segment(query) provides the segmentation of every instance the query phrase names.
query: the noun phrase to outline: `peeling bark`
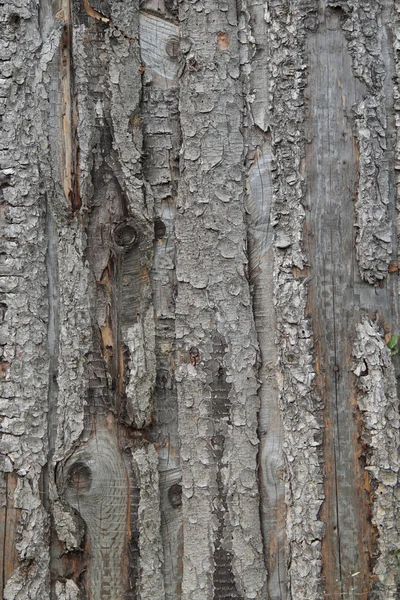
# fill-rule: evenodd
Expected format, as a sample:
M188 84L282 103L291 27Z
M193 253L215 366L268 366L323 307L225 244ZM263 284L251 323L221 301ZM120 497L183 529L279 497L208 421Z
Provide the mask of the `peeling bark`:
M181 35L186 44L186 67L181 79L180 102L182 137L179 189L180 204L176 216L178 292L176 306L178 412L181 447L183 532L184 544L182 598L261 598L265 593L265 578L259 522L253 518L258 509L258 492L256 471L258 398L255 372L257 347L248 286L245 274L247 267L243 205L242 166L244 148L241 132L241 93L238 47L235 31L237 20L235 7L226 5L227 11L219 11L210 1L201 12L186 4L180 7Z
M313 600L332 597L390 600L399 597L398 494L399 413L396 380L399 370L396 340L400 332L396 203L398 199L399 6L392 0L270 0L195 0L81 0L8 1L2 8L0 111L2 132L0 155L0 220L3 231L0 274L0 595L7 600L222 600L226 599Z
M353 371L357 377L357 383L359 394L357 399L363 422L362 439L366 446L366 464L365 469L371 476L372 523L377 529L377 547L375 551L376 561L373 567L373 573L377 576L372 586L373 597L397 598L398 594L398 541L399 537L398 516L399 509L397 493L399 465L398 449L399 445L399 411L394 367L392 363L390 350L385 344L383 332L376 323L366 320L357 325L357 336L353 350L354 361Z

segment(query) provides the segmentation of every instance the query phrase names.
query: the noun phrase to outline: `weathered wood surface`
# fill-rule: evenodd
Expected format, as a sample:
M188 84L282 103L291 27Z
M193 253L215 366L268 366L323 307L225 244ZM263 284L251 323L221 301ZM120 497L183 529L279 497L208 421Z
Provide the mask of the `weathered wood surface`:
M268 592L271 599L286 597L287 580L286 575L284 483L283 484L284 458L282 449L283 435L282 418L278 400L279 396L275 373L277 356L274 338L270 334L276 323L273 301L273 273L274 261L272 240L273 234L270 211L272 198L271 174L271 149L268 137L256 151L249 169L249 177L247 187L247 200L249 244L249 269L250 281L253 286L253 306L256 329L261 351L259 377L261 382L259 393L261 404L259 418L260 458L259 457L260 473L261 519L263 531L264 549L268 575Z
M361 133L358 117L360 106L368 105L370 97L379 94L379 85L369 86L355 76L348 41L345 36L346 18L340 10L327 7L321 13L317 32L308 36L306 46L309 68L308 84L305 94L308 102L307 135L308 139L303 174L306 180L308 214L306 221L307 244L312 276L309 286L308 308L313 317L316 353L316 384L324 404L324 436L325 500L321 515L326 525L326 533L322 544L323 572L327 594L367 598L372 590L377 589L387 597L394 597L396 592L389 578L385 589L384 579L375 583L370 559L378 553L380 532L372 515L375 484L365 469L369 459L368 424L361 413L352 368L352 347L357 325L367 315L378 322L388 336L398 329L396 274L387 274L387 266L372 269L382 251L383 227L387 230L388 247L391 253L393 231L390 221L394 202L387 164L391 141L384 129L386 121L376 121L373 101ZM373 221L377 235L369 240L370 266L365 270L365 250L359 249L373 224L367 215L371 210L380 215L380 223ZM378 196L365 181L375 168L379 169L380 182L372 181L381 190ZM361 279L381 278L386 270L387 282L380 287L373 287ZM360 164L373 154L378 168ZM364 58L364 65L369 60L379 67L378 58L371 49L372 57ZM390 81L391 63L389 59L385 64L386 76ZM359 206L370 201L373 207L369 209ZM367 25L370 29L372 16L366 15ZM381 115L386 114L384 105L379 108ZM378 151L373 147L383 138ZM355 203L357 218L353 219ZM357 260L361 252L363 260Z
M360 289L360 279L354 254L355 246L354 209L358 164L356 143L353 134L353 106L361 99L364 88L352 73L352 63L344 33L341 29L339 16L328 9L322 16L317 33L308 37L306 51L310 57L308 85L306 90L309 106L307 135L311 142L307 145L304 169L307 186L307 201L311 216L307 220L307 241L312 278L309 288L309 309L313 317L316 351L316 384L324 404L324 436L325 500L321 515L326 525L326 535L322 544L323 560L323 574L328 593L336 595L353 591L364 598L369 587L368 564L373 548L374 532L368 524L369 514L368 482L364 477L361 446L357 440L361 434L354 394L354 380L350 369L352 349L348 339L360 317L360 300L354 297Z
M304 180L300 171L304 148L304 88L306 84L306 59L304 53L304 43L309 30L313 27L318 6L316 2L296 2L295 11L289 12L285 3L277 2L270 7L267 17L270 24L271 129L273 202L271 213L271 222L275 230L274 300L276 311L276 325L275 338L278 351L277 376L283 431L283 441L286 518L286 559L288 566L287 592L289 598L305 599L323 597L323 585L321 574L321 544L324 534L324 525L319 512L323 503L323 467L321 453L322 429L321 400L315 392L314 346L311 314L307 310L307 260L303 240L305 214L304 201Z
M225 599L320 600L325 597L394 600L399 594L398 565L399 516L398 471L399 424L395 361L386 344L399 331L395 164L399 142L393 139L398 99L399 6L392 0L288 1L174 1L40 0L40 7L21 0L9 0L2 8L0 104L2 127L0 162L0 220L4 233L0 279L0 378L3 393L0 402L0 595L7 600L221 600Z
M90 552L89 575L91 595L96 600L111 599L123 597L123 556L127 523L128 488L127 477L123 461L118 449L114 432L101 428L97 428L89 442L79 447L63 465L63 486L62 495L70 506L76 510L85 522L90 543Z
M253 294L253 310L260 351L259 388L260 405L258 434L260 442L259 460L260 512L263 537L264 557L267 573L268 598L284 600L287 594L287 563L285 518L286 514L284 481L283 428L276 374L277 350L274 337L270 333L276 329L273 272L274 268L273 229L271 218L272 198L271 164L272 158L270 137L269 72L265 67L269 59L269 38L263 3L256 0L243 5L239 23L239 38L241 42L241 64L245 79L246 106L245 119L246 128L244 136L247 149L247 162L246 201L249 267L249 279Z

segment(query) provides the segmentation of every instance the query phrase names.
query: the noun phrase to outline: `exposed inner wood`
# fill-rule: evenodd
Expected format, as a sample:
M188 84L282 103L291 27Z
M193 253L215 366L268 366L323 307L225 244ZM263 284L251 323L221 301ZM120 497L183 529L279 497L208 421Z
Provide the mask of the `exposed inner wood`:
M259 457L260 469L260 487L261 503L260 507L268 580L268 589L271 600L283 600L286 596L285 505L285 492L283 480L284 459L282 450L283 428L275 372L277 356L274 336L270 334L276 327L275 311L273 301L273 276L274 260L272 240L273 236L273 228L270 222L270 215L272 195L271 182L271 153L270 140L265 136L263 145L258 149L250 166L247 185L247 207L248 217L250 281L254 287L253 304L254 316L261 353L261 366L259 374L261 383L259 393L261 401L259 421L260 453Z
M365 313L373 315L377 309L389 310L390 290L376 288L360 282L354 248L354 202L357 190L358 152L353 132L352 106L363 97L364 85L352 74L352 62L345 37L340 25L340 11L326 9L321 16L321 21L317 32L308 36L306 49L309 66L308 86L306 93L308 104L307 135L310 141L307 145L303 173L306 179L308 212L306 232L308 249L313 276L310 283L308 308L312 316L315 339L317 376L316 385L324 403L325 430L323 439L325 478L325 500L321 515L326 524L326 534L322 545L323 557L323 572L327 597L356 597L366 600L371 586L371 565L374 549L373 544L376 533L370 522L370 483L364 469L364 449L361 440L362 423L356 403L355 381L351 371L351 340L355 334L355 326Z
M72 40L72 9L70 0L64 0L62 12L64 20L64 29L61 44L60 61L61 59L61 71L62 131L63 156L62 167L63 171L62 176L64 192L66 197L70 201L72 210L75 212L81 205L79 185L79 148L77 134L77 119L76 92L74 82L74 74Z
M90 441L80 447L64 465L65 499L77 511L85 521L90 542L90 553L89 572L91 596L94 600L122 600L124 589L124 576L123 569L126 563L123 559L123 552L126 548L126 536L128 513L128 483L126 470L118 448L117 439L111 423L109 429L104 427L96 428Z

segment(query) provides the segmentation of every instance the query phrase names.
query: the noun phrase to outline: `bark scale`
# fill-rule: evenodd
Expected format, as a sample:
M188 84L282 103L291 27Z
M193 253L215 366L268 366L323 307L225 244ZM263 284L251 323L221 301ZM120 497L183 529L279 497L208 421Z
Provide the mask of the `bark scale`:
M0 592L6 600L28 599L77 600L189 600L222 599L321 600L325 597L393 600L399 596L399 413L396 377L399 373L396 338L399 334L397 245L399 8L394 0L292 0L190 1L40 0L39 4L13 0L2 6L0 105L2 120L0 185L3 238L0 319L0 427Z

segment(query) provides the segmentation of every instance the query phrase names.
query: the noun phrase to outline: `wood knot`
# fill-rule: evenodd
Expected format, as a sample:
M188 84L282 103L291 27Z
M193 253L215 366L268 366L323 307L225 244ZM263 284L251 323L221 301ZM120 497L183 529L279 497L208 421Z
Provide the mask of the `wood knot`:
M136 229L130 221L125 221L120 223L114 227L113 236L115 242L118 246L128 248L126 247L131 247L137 242L138 236Z
M193 72L197 72L199 69L200 68L198 63L197 62L194 57L192 57L187 60L188 71Z
M5 316L7 311L8 305L4 303L0 303L0 322L2 322L5 320Z
M165 49L169 57L174 59L177 58L180 52L180 48L179 39L177 36L172 36L167 39Z
M168 498L170 503L173 508L177 508L181 506L182 504L182 486L179 484L174 484L169 488L168 493Z
M68 488L74 488L77 493L83 493L89 491L92 483L92 473L88 465L81 461L73 463L69 469L66 480Z
M20 26L21 20L21 18L19 14L15 13L11 13L9 16L9 23L12 28L16 29Z

